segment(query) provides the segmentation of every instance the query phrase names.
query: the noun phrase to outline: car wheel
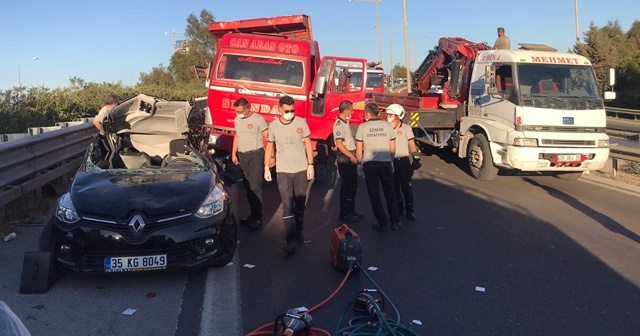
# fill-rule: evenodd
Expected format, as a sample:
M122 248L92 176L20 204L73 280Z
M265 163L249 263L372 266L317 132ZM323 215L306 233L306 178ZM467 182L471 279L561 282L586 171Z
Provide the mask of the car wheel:
M470 140L467 153L469 165L471 173L476 179L484 181L487 180L491 180L498 174L498 168L494 166L490 151L490 147L485 135L483 134L477 134Z
M566 172L564 173L555 173L554 175L556 178L568 181L573 181L578 179L582 174L582 172Z
M227 245L221 257L211 264L212 266L217 267L222 267L228 264L233 258L237 247L238 233L237 224L234 216L232 214L231 219L231 223L229 235L225 238L229 241L227 241Z

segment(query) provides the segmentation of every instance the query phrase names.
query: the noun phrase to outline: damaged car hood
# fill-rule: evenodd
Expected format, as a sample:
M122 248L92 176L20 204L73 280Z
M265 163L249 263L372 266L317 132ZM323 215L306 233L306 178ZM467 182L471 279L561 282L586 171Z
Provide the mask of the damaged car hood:
M169 171L144 174L129 174L124 172L113 174L99 174L83 172L78 172L70 189L71 199L77 211L82 214L89 214L115 218L125 218L134 210L141 211L151 217L186 211L195 211L203 202L213 187L212 174L208 172L192 172Z

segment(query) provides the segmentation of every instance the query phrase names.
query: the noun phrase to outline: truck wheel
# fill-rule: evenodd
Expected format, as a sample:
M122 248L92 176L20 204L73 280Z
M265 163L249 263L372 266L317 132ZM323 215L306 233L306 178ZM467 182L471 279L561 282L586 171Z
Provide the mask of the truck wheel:
M582 172L565 172L563 173L555 173L554 175L556 178L568 181L573 181L578 179L582 174Z
M472 175L477 179L482 181L491 180L498 174L498 168L494 166L491 155L489 143L484 134L477 134L469 142L467 155L469 163L469 167Z

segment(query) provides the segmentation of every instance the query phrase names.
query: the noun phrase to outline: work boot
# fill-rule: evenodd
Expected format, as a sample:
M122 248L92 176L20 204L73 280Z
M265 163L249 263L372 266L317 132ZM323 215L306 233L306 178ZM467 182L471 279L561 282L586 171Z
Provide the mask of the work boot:
M388 225L386 225L386 222L384 226L379 225L377 222L376 222L374 222L372 226L374 230L375 230L383 232L387 232L389 229Z
M340 216L340 221L351 223L358 223L360 220L361 219L357 216L353 214L350 214L346 215Z
M296 242L292 240L287 242L283 248L284 252L288 254L292 254L296 252Z
M252 222L253 222L253 219L250 215L249 217L241 219L239 222L241 225L247 225Z
M302 228L298 228L296 232L296 237L295 237L298 244L303 244L305 241L304 234L303 236Z
M397 230L401 228L402 224L401 222L394 222L392 223L391 224L391 230Z
M417 218L412 210L407 210L406 213L406 218L410 220L411 221L417 221Z
M263 224L261 220L255 220L247 224L248 228L253 231L256 231L262 228Z
M353 215L359 218L359 219L363 219L364 217L364 215L358 212L354 209L352 211L352 215Z

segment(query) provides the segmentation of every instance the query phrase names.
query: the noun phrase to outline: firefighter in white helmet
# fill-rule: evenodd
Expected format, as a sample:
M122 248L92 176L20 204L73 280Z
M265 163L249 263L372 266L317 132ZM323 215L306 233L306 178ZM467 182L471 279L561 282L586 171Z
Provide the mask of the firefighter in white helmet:
M413 169L419 164L420 156L417 150L412 129L409 125L403 122L405 114L404 108L398 104L391 104L386 110L387 120L393 128L396 136L396 150L393 162L394 168L393 178L398 208L400 216L404 216L411 221L417 221L414 211L414 201L411 178L413 174ZM409 156L413 157L414 164L413 165Z

